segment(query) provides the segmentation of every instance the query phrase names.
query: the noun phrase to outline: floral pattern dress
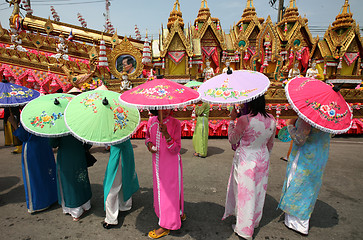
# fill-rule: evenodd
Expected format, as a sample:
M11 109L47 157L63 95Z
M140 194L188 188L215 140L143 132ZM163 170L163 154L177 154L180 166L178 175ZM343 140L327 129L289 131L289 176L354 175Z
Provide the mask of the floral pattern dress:
M255 116L245 115L238 118L236 125L231 120L228 131L228 136L230 144L235 144L239 143L234 156L227 191L225 210L222 220L231 215L236 215L236 224L233 230L240 236L246 238L251 238L254 232L254 228L258 227L261 218L267 187L270 151L272 150L275 133L276 123L272 115L268 117L259 114Z
M291 125L287 127L294 143L291 154L290 154L283 188L279 206L284 212L301 220L309 220L319 193L322 182L323 173L328 159L330 142L330 134L319 130L310 126L309 124L300 119L297 120L296 127Z

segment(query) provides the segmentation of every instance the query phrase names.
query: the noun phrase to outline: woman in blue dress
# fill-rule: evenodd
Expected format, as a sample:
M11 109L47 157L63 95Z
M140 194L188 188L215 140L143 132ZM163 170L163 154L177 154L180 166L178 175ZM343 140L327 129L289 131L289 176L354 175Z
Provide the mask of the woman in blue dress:
M304 235L308 235L309 225L309 220L318 196L322 182L323 173L328 159L330 142L330 134L319 130L313 127L300 118L297 120L287 120L286 124L291 137L293 141L292 153L288 157L288 163L287 170L279 206L285 213L285 226Z
M23 142L22 161L22 169L25 193L28 211L30 213L35 213L33 212L44 210L57 201L57 190L55 166L56 166L53 152L49 144L48 138L36 136L28 132L20 125L13 134ZM16 126L12 125L16 128Z

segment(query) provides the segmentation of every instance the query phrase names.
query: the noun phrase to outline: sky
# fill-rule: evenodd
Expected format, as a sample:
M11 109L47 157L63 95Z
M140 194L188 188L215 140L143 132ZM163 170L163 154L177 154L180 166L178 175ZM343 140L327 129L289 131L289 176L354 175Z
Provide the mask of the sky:
M135 23L138 27L143 38L147 30L149 38L156 39L160 30L162 23L165 28L175 0L111 0L110 13L110 18L113 26L117 29L118 35L135 37ZM52 17L50 7L52 4L59 15L62 22L80 26L77 16L78 11L83 16L86 21L89 28L103 31L105 7L105 1L101 0L31 0L31 3L34 15L46 18ZM334 21L345 1L343 0L296 0L296 2L299 12L302 17L306 16L309 19L308 26L314 38L317 34L322 37L330 24ZM212 16L220 19L222 29L228 34L231 25L239 21L246 6L247 0L208 0L207 2ZM179 0L185 24L194 23L201 5L201 0ZM266 19L270 15L273 22L276 22L278 11L269 6L269 0L253 0L258 17L262 17ZM349 0L353 17L356 21L363 29L363 14L359 14L363 11L363 0ZM9 17L12 12L12 8L8 8L9 4L4 0L0 0L0 23L5 28L9 27ZM284 0L286 8L289 4L289 0Z

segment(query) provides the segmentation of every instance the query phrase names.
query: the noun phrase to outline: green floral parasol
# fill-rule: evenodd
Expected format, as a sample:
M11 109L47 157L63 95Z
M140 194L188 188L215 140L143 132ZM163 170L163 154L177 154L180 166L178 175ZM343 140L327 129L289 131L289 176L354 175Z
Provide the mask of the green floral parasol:
M46 137L59 137L64 136L69 134L69 131L65 124L64 119L64 111L66 107L73 97L74 96L70 94L58 93L50 94L38 97L27 104L22 111L20 120L24 128L29 132L36 135Z
M112 145L120 143L128 139L132 134L134 132L140 121L140 114L136 107L129 106L125 106L119 103L118 99L120 94L112 91L102 90L95 90L83 93L75 97L69 104L65 112L65 121L68 128L75 137L84 142L92 144L108 144Z

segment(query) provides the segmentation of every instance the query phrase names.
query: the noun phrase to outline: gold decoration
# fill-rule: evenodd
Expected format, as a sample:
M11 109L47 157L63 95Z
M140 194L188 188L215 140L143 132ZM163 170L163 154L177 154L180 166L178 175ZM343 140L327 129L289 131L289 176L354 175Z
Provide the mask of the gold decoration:
M195 38L197 38L202 39L204 35L210 27L210 28L214 34L216 36L222 50L227 50L226 43L225 45L224 39L220 31L218 30L217 29L216 25L211 17L209 17L206 22L205 21L199 31L197 31Z
M187 40L184 34L184 33L180 27L179 22L180 21L176 20L171 27L171 28L166 38L163 42L163 46L162 49L163 49L160 53L160 57L165 57L167 53L168 49L173 51L178 50L185 50L189 58L193 55L192 49L190 44ZM179 38L176 37L179 36Z
M44 28L48 36L51 32L52 32L54 28L52 23L50 19L51 18L48 18L44 25Z
M3 28L2 27L2 26L0 22L0 37L1 37L5 34L6 30Z
M142 55L139 50L134 47L128 39L127 37L124 37L120 44L117 45L111 52L109 58L108 56L109 66L110 72L116 77L120 79L122 78L122 71L118 71L117 66L117 64L122 64L121 60L123 59L120 57L129 55L134 58L136 62L136 66L135 70L131 73L128 74L129 79L137 78L142 72L143 68L142 59Z
M95 46L93 45L90 51L89 52L89 57L90 59L95 57L98 56L98 51L97 51Z
M117 45L118 45L120 41L117 34L117 30L116 30L111 39L112 48L113 48Z
M37 36L36 34L32 39L32 42L36 47L38 49L44 45L44 41L42 40L44 40L40 34L38 33L40 32L37 32Z

